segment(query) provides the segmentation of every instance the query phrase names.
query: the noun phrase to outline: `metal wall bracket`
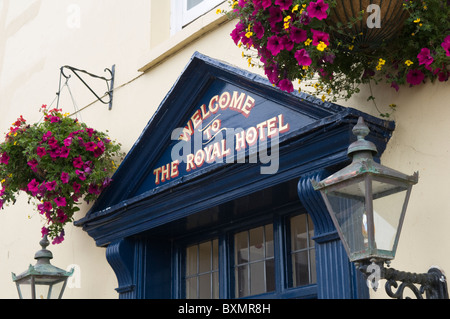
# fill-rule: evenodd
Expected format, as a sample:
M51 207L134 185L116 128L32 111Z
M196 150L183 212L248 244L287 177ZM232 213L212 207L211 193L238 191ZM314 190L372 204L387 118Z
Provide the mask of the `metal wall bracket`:
M109 104L109 110L113 109L112 108L113 96L114 83L115 71L115 65L113 65L111 69L105 68L104 71L110 74L109 78L96 75L91 73L84 70L78 69L71 66L65 65L60 68L60 89L61 87L61 75L67 80L72 76L64 74L64 69L66 69L73 72L77 77L94 95L98 100L104 104ZM105 94L101 98L83 79L79 73L83 73L88 75L91 77L102 80L106 82L107 90ZM58 106L59 104L59 92L58 93ZM104 100L105 96L108 99Z
M385 290L388 296L395 299L411 299L408 297L404 297L404 291L407 289L412 292L417 299L424 299L424 294L427 299L449 299L447 282L445 274L437 267L433 267L426 273L417 274L384 267L384 261L380 261L372 260L371 264L362 264L357 265L357 268L366 275L368 280L374 289L375 290L378 285L377 281L380 279L386 279ZM395 288L398 289L394 292L391 288ZM400 285L396 283L400 281ZM419 288L415 286L419 284Z

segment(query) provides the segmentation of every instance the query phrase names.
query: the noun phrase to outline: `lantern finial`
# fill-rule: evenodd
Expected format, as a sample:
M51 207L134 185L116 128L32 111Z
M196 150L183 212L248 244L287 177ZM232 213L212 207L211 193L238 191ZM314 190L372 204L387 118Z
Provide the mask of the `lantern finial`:
M350 145L347 152L348 156L352 157L354 153L359 152L363 152L368 151L372 152L372 156L373 155L377 154L377 150L376 145L371 142L364 139L370 132L370 131L363 118L359 117L357 124L352 129L353 134L357 137L357 141L356 141Z

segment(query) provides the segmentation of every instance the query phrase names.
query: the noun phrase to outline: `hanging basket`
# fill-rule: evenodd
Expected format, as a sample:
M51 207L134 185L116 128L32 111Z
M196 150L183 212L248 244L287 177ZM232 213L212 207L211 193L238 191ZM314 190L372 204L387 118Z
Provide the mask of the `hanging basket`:
M333 24L341 23L347 25L352 22L352 18L357 18L363 10L364 11L362 20L355 22L347 35L337 34L335 36L344 40L348 41L349 37L354 44L356 49L364 50L370 48L376 48L384 42L391 40L397 36L401 30L408 14L403 8L403 1L395 0L338 0L335 8L331 9L330 15L330 19ZM375 22L373 14L377 11L372 11L368 12L368 7L373 4L378 6L380 14L379 19L380 25L368 25L368 17L370 22Z

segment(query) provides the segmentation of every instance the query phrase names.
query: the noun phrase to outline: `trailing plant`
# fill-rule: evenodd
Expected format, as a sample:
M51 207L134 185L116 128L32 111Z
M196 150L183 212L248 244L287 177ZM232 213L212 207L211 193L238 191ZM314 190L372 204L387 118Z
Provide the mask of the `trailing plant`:
M243 48L243 57L247 59L250 66L260 66L272 84L287 92L293 92L295 81L305 81L312 94L328 100L348 99L354 94L360 92L360 84L375 83L387 83L397 90L402 86L416 86L428 81L447 81L450 74L450 0L403 1L403 10L407 12L407 17L395 40L382 42L376 45L365 48L359 47L355 41L361 34L356 35L351 32L357 23L364 23L363 19L364 11L351 18L347 24L333 21L333 12L343 2L338 0L240 0L230 1L231 11L225 12L230 18L239 20L231 35L236 45Z
M78 205L82 199L87 202L94 201L111 181L111 176L116 168L115 160L120 160L123 154L120 150L120 145L110 140L107 135L63 114L61 109L54 109L48 110L45 104L39 111L43 112L43 121L29 125L21 115L13 124L6 136L4 142L0 144L0 178L1 182L0 199L0 207L3 208L10 203L14 204L19 193L24 192L35 205L40 215L44 217L46 223L42 228L42 235L46 234L53 239L53 244L61 243L64 239L64 227L67 223L72 222L74 213L79 210Z

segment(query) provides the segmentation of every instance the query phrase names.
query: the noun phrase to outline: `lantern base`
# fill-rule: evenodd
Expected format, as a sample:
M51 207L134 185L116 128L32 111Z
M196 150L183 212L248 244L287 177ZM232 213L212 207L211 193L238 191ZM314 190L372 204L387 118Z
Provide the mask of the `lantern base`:
M447 282L445 274L437 267L431 267L427 273L420 274L408 272L400 271L389 267L389 262L387 263L387 267L384 266L385 260L370 259L370 262L360 263L356 265L357 269L361 271L366 276L368 286L376 291L378 287L379 280L386 279L385 290L389 297L397 299L412 299L404 296L405 290L407 288L412 292L417 299L424 299L449 299ZM396 288L395 292L391 289ZM396 283L400 281L400 285ZM419 288L415 286L419 284Z

